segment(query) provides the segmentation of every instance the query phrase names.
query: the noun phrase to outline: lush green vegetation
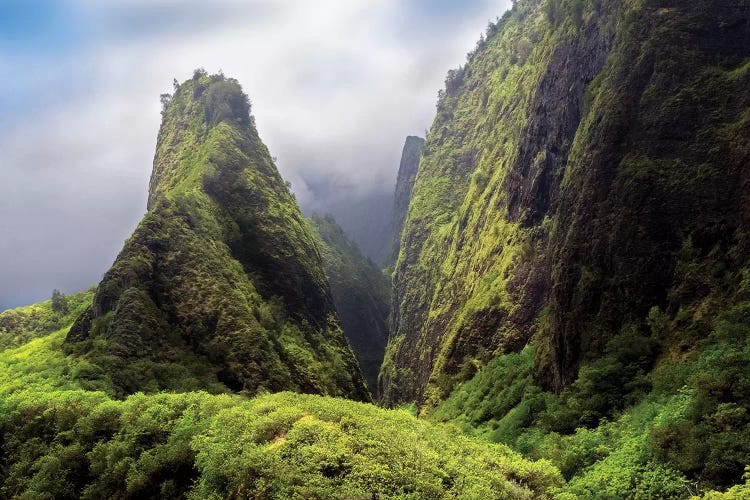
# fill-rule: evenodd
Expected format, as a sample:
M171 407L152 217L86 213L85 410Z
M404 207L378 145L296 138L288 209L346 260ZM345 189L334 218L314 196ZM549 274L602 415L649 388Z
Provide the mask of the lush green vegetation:
M652 364L652 352L629 334L610 343L607 356L589 370L582 370L576 383L562 394L547 393L533 384L533 348L496 358L478 371L425 419L417 419L410 410L383 410L371 405L338 399L282 393L249 399L239 395L212 395L206 392L138 394L117 400L118 391L92 364L64 353L62 346L67 330L27 332L28 342L0 352L0 425L3 435L0 482L1 496L73 498L190 496L196 498L250 497L291 498L396 498L526 498L533 497L586 498L682 498L699 493L710 484L728 486L740 479L745 462L750 461L748 403L745 375L750 364L750 304L744 303L719 316L709 337L680 363L665 362L628 388L611 380L612 374ZM703 498L742 498L747 486L734 486L725 493L706 491ZM655 330L665 326L654 312L652 320ZM21 310L51 309L49 302ZM84 308L90 293L76 296ZM14 330L3 333L17 338L22 331ZM624 401L606 407L601 401Z
M313 215L310 219L313 231L318 240L324 268L329 281L334 301L344 333L354 351L371 394L376 395L378 377L388 336L387 318L390 310L390 282L381 270L370 260L363 255L332 217Z
M750 496L750 213L747 192L750 149L750 7L748 2L632 0L518 0L511 11L491 25L463 67L449 73L415 179L394 276L392 334L383 357L387 283L329 218L306 223L255 129L249 103L236 81L201 71L166 96L146 216L95 291L0 313L0 497L384 498L740 498ZM411 405L389 410L341 398L369 400L357 363L336 319L334 300L372 388L381 355L380 381L386 406Z
M140 391L176 390L243 391L251 395L266 391L290 390L370 400L355 359L340 329L316 242L255 128L248 99L236 80L198 70L191 79L178 86L165 103L149 192L148 212L96 289L91 308L79 317L67 338L66 350L92 365L91 377L98 373L122 395Z
M545 392L533 383L533 348L495 358L430 413L430 420L455 423L466 432L507 444L527 457L550 459L569 481L571 491L585 498L624 498L685 497L711 486L727 487L739 481L750 458L750 398L747 375L750 364L750 303L743 303L720 315L716 320L711 334L679 362L663 361L651 372L656 353L662 350L651 337L623 334L609 342L606 356L581 370L575 383L560 394ZM652 324L655 329L664 328L665 324L652 313Z
M408 410L383 410L372 405L339 399L282 392L249 399L239 395L212 395L205 392L135 394L119 400L112 397L112 387L90 375L91 365L61 351L66 328L0 353L0 428L2 435L0 462L0 496L24 498L274 498L543 498L564 497L562 476L548 461L530 462L505 447L463 436L458 430L417 419Z
M68 325L84 311L90 304L93 294L93 289L67 296L56 290L53 293L51 300L0 312L0 351L22 345L30 340L50 333Z
M488 445L421 421L401 410L381 410L373 406L337 399L282 393L245 400L237 396L212 396L205 393L134 395L121 402L109 399L102 393L79 391L57 391L40 393L20 392L6 399L0 409L0 424L5 432L1 494L6 497L103 498L121 497L144 498L187 496L193 498L463 498L552 498L564 484L558 472L546 462L530 463L501 445Z
M748 373L750 232L746 188L748 176L750 87L748 2L521 0L499 21L491 24L464 66L448 74L417 176L394 278L394 322L381 373L387 404L416 400L422 414L436 421L453 423L470 434L505 443L529 457L551 459L569 481L569 491L584 498L639 498L686 497L739 483L750 458ZM744 493L741 485L728 495Z
M0 337L32 339L0 352L0 425L3 435L0 482L1 496L73 498L187 496L196 498L251 497L291 498L401 497L516 498L538 497L623 498L683 498L714 485L729 486L739 480L745 463L750 461L748 402L746 375L750 362L750 303L740 304L716 318L711 334L678 363L664 361L648 374L644 370L664 348L628 333L611 340L606 357L581 372L575 384L561 394L546 392L533 384L533 348L493 359L430 413L428 419L416 419L410 410L383 410L370 405L338 399L282 393L250 399L237 395L212 395L205 392L139 394L116 400L117 390L95 365L62 352L67 326L48 334L46 329L55 315L49 302L1 314L36 311L34 322L18 322ZM726 493L706 491L703 498L742 498L748 486L733 486ZM662 339L670 338L663 315L652 311L650 322ZM86 307L91 292L69 296L68 303L80 309ZM623 385L613 375L640 371L637 384ZM541 462L529 462L517 453Z

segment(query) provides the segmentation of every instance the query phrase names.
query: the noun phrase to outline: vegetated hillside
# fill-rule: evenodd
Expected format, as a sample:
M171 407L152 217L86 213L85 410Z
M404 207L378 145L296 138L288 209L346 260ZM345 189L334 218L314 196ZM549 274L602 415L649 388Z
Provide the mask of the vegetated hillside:
M87 291L69 295L65 295L56 290L53 294L56 300L50 300L27 306L7 310L0 313L0 351L10 348L20 346L37 337L51 333L69 325L88 308L92 300L93 288Z
M372 405L334 398L284 392L250 399L239 395L213 395L203 392L137 394L121 399L112 398L117 389L99 375L100 368L76 356L66 355L62 347L71 321L49 334L46 327L60 319L45 303L22 309L35 311L36 323L20 323L0 333L4 346L7 338L32 340L0 352L0 426L3 438L0 459L0 495L4 498L298 498L565 498L561 473L547 462L528 462L503 445L495 445L461 435L456 429L416 419L406 410L382 410ZM70 299L84 307L90 303L90 295Z
M463 423L469 432L480 432L534 454L554 459L583 496L685 496L709 485L726 486L739 481L750 458L750 395L747 391L747 304L750 294L750 3L745 0L656 1L523 0L488 30L464 67L449 73L422 156L402 237L395 273L391 335L380 379L387 404L414 400L437 419Z
M96 289L91 309L79 317L67 336L66 348L99 368L123 394L164 389L175 390L224 386L234 391L256 392L286 390L344 396L364 400L369 398L354 357L341 332L315 240L257 132L247 97L235 80L197 70L193 78L175 87L174 96L162 96L165 104L149 190L148 212Z
M387 268L394 265L398 257L400 246L400 239L407 213L413 187L419 166L421 153L425 140L415 136L408 136L403 147L394 194L394 203L392 229L392 247L385 263Z
M332 217L313 215L310 219L315 233L319 240L324 270L328 278L333 298L345 336L353 349L366 382L372 394L376 393L378 376L388 337L387 322L390 304L390 282L380 269L369 259L362 255L356 245L349 240L344 232Z

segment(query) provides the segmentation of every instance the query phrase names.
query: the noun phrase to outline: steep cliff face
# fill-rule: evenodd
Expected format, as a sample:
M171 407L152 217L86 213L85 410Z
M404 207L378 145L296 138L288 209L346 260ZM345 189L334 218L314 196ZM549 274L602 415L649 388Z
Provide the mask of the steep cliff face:
M388 267L394 264L398 257L399 252L401 235L406 217L411 196L419 165L421 153L425 140L419 137L413 136L408 136L403 147L394 194L393 220L392 225L393 244L386 262Z
M356 362L341 332L315 241L256 131L247 98L236 81L197 70L194 78L178 86L164 110L149 192L148 212L96 290L92 306L72 327L66 341L67 349L104 368L120 391L199 388L204 381L217 381L232 390L255 393L261 390L290 390L346 396L358 399L368 399Z
M519 350L531 341L536 346L535 379L547 387L559 389L574 380L581 363L599 356L610 338L629 328L647 335L646 317L654 306L683 325L686 347L708 333L711 315L735 300L748 260L748 206L750 99L750 13L747 1L709 0L695 2L523 0L490 29L462 69L450 72L438 104L437 115L422 155L403 232L395 277L391 335L380 378L386 402L413 401L430 404L440 400L494 356ZM682 306L706 302L703 319L679 317ZM697 270L714 269L717 277L700 281Z
M683 328L689 329L692 342L708 334L711 321L721 304L733 304L750 252L750 209L748 188L750 175L750 2L716 0L691 2L650 2L630 13L605 68L590 89L590 109L582 122L564 176L550 248L553 263L550 327L550 359L539 359L539 375L548 385L559 387L573 381L580 362L595 358L611 335L628 326L640 327L650 308L656 306L676 318L680 311L708 299L702 317L683 322ZM694 266L712 267L715 283L700 282L694 271L685 270Z
M390 307L390 284L388 279L376 265L362 254L355 244L351 242L333 218L314 215L310 219L315 233L319 240L324 269L329 281L333 298L345 336L353 349L366 382L372 394L376 396L378 375L388 337L387 319Z

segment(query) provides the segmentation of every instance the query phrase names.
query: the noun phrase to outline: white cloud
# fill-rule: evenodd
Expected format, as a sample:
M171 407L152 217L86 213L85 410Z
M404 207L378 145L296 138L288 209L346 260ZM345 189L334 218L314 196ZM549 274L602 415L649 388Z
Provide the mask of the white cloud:
M251 99L260 134L278 160L283 175L292 182L300 202L311 203L316 194L310 186L329 182L340 187L340 195L356 197L370 190L391 189L405 135L423 133L433 119L435 98L447 70L460 64L489 19L507 9L507 1L467 3L466 16L434 22L428 14L410 15L408 2L394 0L322 1L278 0L191 2L172 0L76 0L78 10L90 12L89 25L80 27L90 38L73 51L29 60L26 54L5 60L2 69L19 77L4 85L11 96L33 99L19 115L3 120L6 131L0 135L0 170L5 180L0 186L0 262L0 306L29 298L56 286L68 289L97 281L143 211L159 119L159 93L171 91L171 79L185 80L199 66L237 78Z

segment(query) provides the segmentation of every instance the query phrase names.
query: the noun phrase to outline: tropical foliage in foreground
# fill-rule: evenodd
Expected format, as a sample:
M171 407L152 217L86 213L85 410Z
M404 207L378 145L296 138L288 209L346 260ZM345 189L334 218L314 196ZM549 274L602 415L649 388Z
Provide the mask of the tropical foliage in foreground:
M570 490L582 497L685 498L711 485L731 486L750 462L750 391L746 376L750 365L750 303L744 303L722 314L715 320L712 334L679 363L664 363L647 372L659 347L647 337L631 334L618 337L609 343L607 356L582 370L575 384L560 394L546 392L533 383L533 348L496 358L429 414L432 421L453 422L468 433L506 444L527 456L550 459L569 481ZM665 326L656 318L652 318L654 330Z
M706 490L706 484L729 484L748 459L747 408L743 378L750 359L747 345L750 305L741 305L716 319L713 333L702 347L681 364L666 364L639 379L641 385L622 388L615 374L638 370L650 349L633 337L610 344L608 357L582 373L575 385L560 395L546 392L534 385L532 348L494 359L425 418L418 418L407 408L388 410L347 400L286 392L249 398L239 395L194 392L136 394L119 400L117 387L107 383L96 365L64 353L62 345L75 309L87 307L91 292L68 297L69 312L55 312L48 302L0 313L0 322L13 316L19 329L4 328L0 340L22 338L28 341L0 352L0 429L3 437L0 464L0 496L30 498L178 497L213 498L489 498L687 498ZM737 485L722 493L714 490L704 493L706 499L746 498L749 486ZM52 324L63 327L49 333Z
M7 498L143 498L188 496L192 498L417 498L523 498L560 496L564 481L558 470L547 461L529 462L505 446L465 436L455 427L430 424L404 409L387 411L373 405L333 398L284 392L249 399L239 395L213 395L203 392L136 394L117 400L98 374L91 375L92 365L64 354L62 347L67 327L54 332L27 331L29 343L0 352L0 428L3 437L0 461L0 496ZM55 321L55 313L43 305L49 321Z

